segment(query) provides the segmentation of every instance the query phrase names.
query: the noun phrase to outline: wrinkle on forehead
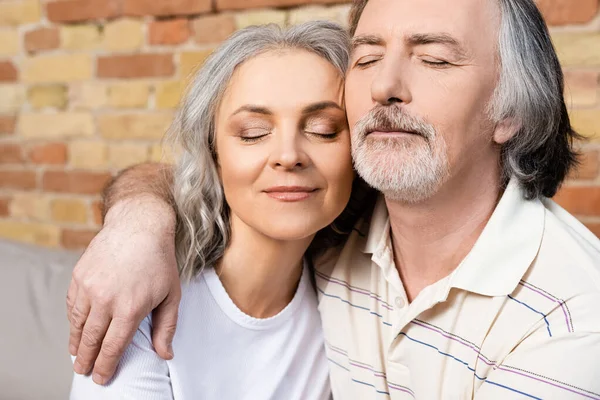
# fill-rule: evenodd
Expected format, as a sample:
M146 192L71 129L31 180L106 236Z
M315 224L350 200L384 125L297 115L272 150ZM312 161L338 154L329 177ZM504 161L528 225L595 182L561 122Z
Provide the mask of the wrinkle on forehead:
M404 40L409 35L444 32L450 34L468 49L472 48L482 50L496 49L501 18L501 10L497 0L378 0L369 0L359 20L355 37L368 35L379 36L390 41L392 38Z

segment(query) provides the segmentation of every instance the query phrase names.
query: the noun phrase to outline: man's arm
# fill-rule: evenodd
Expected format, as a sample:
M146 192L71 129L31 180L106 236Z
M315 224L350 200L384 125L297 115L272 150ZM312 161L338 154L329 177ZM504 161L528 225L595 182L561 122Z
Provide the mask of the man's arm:
M123 171L106 189L104 197L106 209L103 228L93 240L74 268L72 279L67 296L67 309L70 326L69 351L75 356L74 369L78 374L87 374L94 367L93 381L101 384L107 382L113 374L121 356L127 347L143 318L156 308L153 317L153 344L158 354L167 360L172 357L171 343L175 330L180 294L180 283L175 259L174 238L176 220L172 197L172 166L161 164L142 164Z

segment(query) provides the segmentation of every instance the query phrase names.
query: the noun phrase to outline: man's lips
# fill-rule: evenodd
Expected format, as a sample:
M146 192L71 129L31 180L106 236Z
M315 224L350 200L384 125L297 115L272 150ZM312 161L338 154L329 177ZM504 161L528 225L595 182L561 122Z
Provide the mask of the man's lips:
M314 187L298 186L274 186L263 191L270 197L274 199L286 202L302 201L310 197L320 189Z
M414 131L393 130L374 130L367 133L367 136L381 136L385 137L396 136L404 136L411 135L424 136L419 133Z

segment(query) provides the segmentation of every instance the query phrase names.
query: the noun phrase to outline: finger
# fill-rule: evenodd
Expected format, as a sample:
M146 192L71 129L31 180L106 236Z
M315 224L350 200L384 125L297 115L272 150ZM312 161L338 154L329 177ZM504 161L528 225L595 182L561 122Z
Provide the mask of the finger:
M111 321L111 316L99 307L95 307L90 313L81 334L81 341L77 352L77 356L74 365L75 372L79 374L87 374L91 369L98 355L99 351L107 330Z
M95 383L102 385L109 381L114 374L117 366L126 348L130 344L141 321L135 321L129 318L115 317L112 320L104 338L100 352L94 366L92 377Z
M69 318L70 326L69 349L71 355L76 355L80 344L82 331L84 327L90 311L90 305L87 296L80 295L80 291L77 287L77 291L73 298L74 298L73 305L71 309Z
M174 355L173 353L172 344L173 339L176 329L180 296L180 291L168 295L166 299L153 311L152 319L153 323L152 340L154 348L160 357L166 360L172 359Z
M67 316L67 317L70 323L71 321L71 313L74 306L77 293L78 289L78 286L75 280L71 279L68 289L66 298Z

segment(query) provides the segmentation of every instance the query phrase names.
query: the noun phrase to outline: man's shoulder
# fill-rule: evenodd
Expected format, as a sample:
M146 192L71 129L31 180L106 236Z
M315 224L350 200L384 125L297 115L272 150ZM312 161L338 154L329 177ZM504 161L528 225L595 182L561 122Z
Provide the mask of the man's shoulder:
M544 205L546 209L544 232L539 251L536 258L527 272L521 280L521 285L533 296L552 300L557 304L556 313L561 317L565 313L574 326L577 325L580 331L596 332L600 331L600 320L597 316L596 306L600 300L600 240L574 217L550 200L544 200Z
M549 199L543 202L546 209L544 224L544 232L538 255L534 263L534 267L552 276L566 278L568 282L581 280L584 287L600 291L600 240L572 215Z

